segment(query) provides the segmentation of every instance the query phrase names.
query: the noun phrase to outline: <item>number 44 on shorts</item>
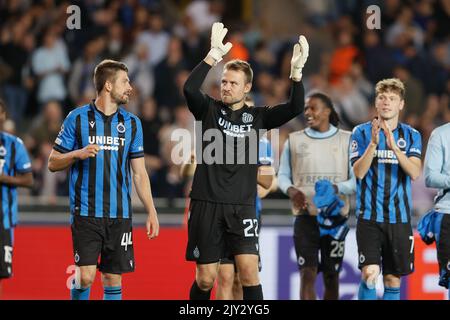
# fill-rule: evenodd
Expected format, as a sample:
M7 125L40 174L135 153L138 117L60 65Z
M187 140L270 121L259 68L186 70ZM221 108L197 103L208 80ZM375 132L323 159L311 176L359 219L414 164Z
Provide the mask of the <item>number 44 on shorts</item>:
M125 247L125 251L127 251L127 247L132 245L132 232L128 232L130 233L123 233L121 242L121 246L123 246Z

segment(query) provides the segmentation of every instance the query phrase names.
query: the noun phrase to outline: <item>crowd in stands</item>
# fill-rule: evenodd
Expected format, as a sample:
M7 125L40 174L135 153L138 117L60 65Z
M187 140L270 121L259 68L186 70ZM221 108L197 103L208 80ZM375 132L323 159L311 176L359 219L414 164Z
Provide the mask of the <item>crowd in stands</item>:
M31 155L36 184L30 193L50 197L67 195L67 173L49 173L46 162L65 115L74 108L91 102L95 95L92 79L94 67L106 57L126 62L134 91L127 109L139 116L143 126L146 163L150 174L154 197L183 197L186 193L184 181L178 176L179 168L171 160L171 133L178 128L192 129L194 119L187 108L182 92L183 85L190 71L205 57L210 45L210 29L213 22L221 21L230 29L227 38L234 46L221 64L210 72L204 84L204 91L217 98L220 93L221 65L231 59L239 58L250 62L254 71L252 97L256 106L273 105L287 100L290 88L289 67L293 44L301 33L306 36L310 45L310 53L303 79L306 91L319 90L331 96L341 119L341 127L349 130L373 117L374 84L383 78L398 77L406 84L406 107L401 119L421 131L424 149L431 131L437 126L450 121L450 36L450 0L390 0L382 1L300 0L290 1L290 13L286 8L286 19L270 18L270 11L260 18L266 1L248 0L237 1L207 0L100 0L68 1L46 0L39 1L12 0L0 2L0 96L7 104L9 118L3 129L21 137ZM279 149L290 132L304 128L305 122L301 116L281 128ZM381 9L380 29L369 29L367 7L374 4ZM68 29L67 20L71 15L66 8L71 5L77 5L81 14L80 29ZM414 200L431 201L433 193L420 180L415 183ZM273 25L293 24L292 17L297 28L291 28L283 34L273 34Z

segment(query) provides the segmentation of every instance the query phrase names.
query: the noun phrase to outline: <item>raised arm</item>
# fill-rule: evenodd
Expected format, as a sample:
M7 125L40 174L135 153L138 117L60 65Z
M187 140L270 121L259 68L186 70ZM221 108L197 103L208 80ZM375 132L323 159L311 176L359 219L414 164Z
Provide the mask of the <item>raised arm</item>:
M271 107L267 107L264 116L265 129L270 129L278 127L286 123L303 112L304 108L304 89L303 85L301 81L293 81L289 100L285 103L281 104Z
M200 89L211 67L217 64L222 58L231 49L232 45L229 41L224 46L223 40L229 30L221 23L217 22L213 24L211 34L211 48L204 60L196 66L189 76L183 87L183 91L186 98L189 110L191 111L197 120L201 119L207 106L207 96L201 92Z
M412 136L411 146L405 155L398 146L395 140L391 129L385 119L382 123L383 130L386 137L386 142L389 149L393 150L399 162L400 166L403 170L411 179L416 180L420 176L421 170L421 138L420 133L416 132Z
M201 119L207 107L207 98L205 94L200 91L200 88L210 69L211 69L211 65L207 64L204 60L198 64L190 74L184 85L183 90L184 95L186 99L187 103L189 109L197 120Z
M379 141L380 125L378 119L374 119L372 122L371 133L371 138L370 142L365 150L362 149L361 133L358 131L354 131L352 135L352 152L350 157L353 163L353 169L355 176L359 179L363 179L367 173L371 165L374 158L374 154L377 148ZM357 159L356 161L353 159Z
M309 54L309 46L305 36L300 36L298 43L294 44L293 55L291 61L291 69L290 78L292 79L292 83L289 102L272 107L266 109L264 121L267 129L270 129L281 126L303 112L304 108L304 88L301 81L302 77L302 70L305 64Z

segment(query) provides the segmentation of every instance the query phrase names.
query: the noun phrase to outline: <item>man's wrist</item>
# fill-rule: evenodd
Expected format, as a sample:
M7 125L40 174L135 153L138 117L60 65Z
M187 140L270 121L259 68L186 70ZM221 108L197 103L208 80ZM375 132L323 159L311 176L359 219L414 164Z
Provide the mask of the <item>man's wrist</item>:
M335 193L338 194L339 193L339 189L338 185L334 184L332 185Z
M80 160L80 155L79 157L80 151L82 149L80 149L72 151L71 155L73 160L76 161Z
M287 193L287 194L289 197L293 196L293 192L294 194L297 190L292 184L289 188L288 186Z
M219 49L215 48L211 48L207 55L207 57L211 58L214 62L213 61L213 65L215 65L222 60L222 56L223 57Z

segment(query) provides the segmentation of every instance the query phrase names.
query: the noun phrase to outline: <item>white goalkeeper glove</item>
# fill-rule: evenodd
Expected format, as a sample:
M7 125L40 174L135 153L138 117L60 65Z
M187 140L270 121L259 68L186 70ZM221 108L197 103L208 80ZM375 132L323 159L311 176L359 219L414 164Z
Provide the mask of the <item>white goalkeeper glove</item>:
M228 53L232 46L233 43L227 42L224 46L223 41L228 31L221 22L215 22L212 27L211 34L211 48L208 54L210 57L214 59L216 64L222 60L222 57Z
M307 41L305 37L301 35L298 42L294 46L293 55L291 61L291 69L290 78L296 81L300 81L302 77L302 70L305 64L309 54L309 46Z

